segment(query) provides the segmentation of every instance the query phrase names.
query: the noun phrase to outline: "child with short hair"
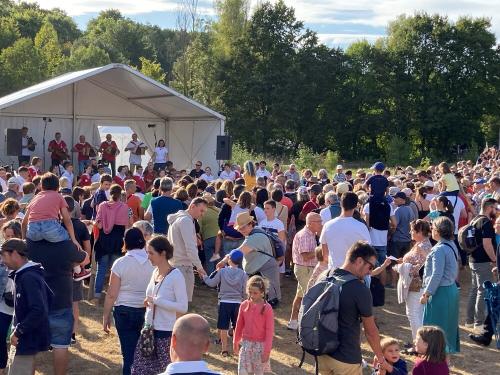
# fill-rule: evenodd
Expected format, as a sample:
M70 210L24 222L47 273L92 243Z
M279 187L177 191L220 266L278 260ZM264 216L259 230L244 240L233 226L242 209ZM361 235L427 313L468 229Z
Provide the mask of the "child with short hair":
M328 269L328 264L323 262L323 254L322 247L318 245L315 249L315 255L318 262L314 268L307 285L307 290L308 290L313 286L314 286L322 273Z
M68 206L62 195L58 193L59 183L57 176L51 173L47 173L42 176L41 185L42 183L42 191L34 196L26 208L26 213L22 223L22 227L23 237L33 241L38 241L45 240L49 242L58 242L70 240L81 250L81 247L75 236L74 230L68 210ZM66 230L61 226L59 221L59 214L65 226Z
M400 357L400 344L396 339L392 338L383 338L380 343L382 352L386 361L383 368L379 369L376 374L383 375L387 374L400 375L406 375L408 374L406 362Z
M238 249L234 249L229 253L228 262L229 266L215 271L209 276L203 276L204 282L210 287L218 287L219 291L218 296L219 302L217 328L218 329L221 342L221 355L226 358L229 354L228 349L228 330L235 327L237 322L240 305L246 294L246 285L248 278L247 274L240 268L243 258L243 253Z
M274 334L274 323L273 310L270 304L266 302L265 297L267 288L264 280L261 276L255 275L247 281L247 290L248 298L240 305L237 324L234 334L233 349L235 353L239 352L238 369L238 374L262 374L271 372L270 361L270 355L272 347L272 342Z
M415 363L412 374L415 375L424 375L428 374L437 375L449 375L449 368L446 359L446 341L444 333L441 328L434 326L423 326L418 329L415 344L415 348L420 357Z

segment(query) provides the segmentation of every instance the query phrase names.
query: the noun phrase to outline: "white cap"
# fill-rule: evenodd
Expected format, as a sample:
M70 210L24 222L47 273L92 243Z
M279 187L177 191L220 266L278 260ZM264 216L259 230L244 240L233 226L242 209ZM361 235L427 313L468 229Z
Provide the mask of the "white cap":
M434 188L434 182L430 180L427 180L424 184L423 186L425 187L429 187Z
M336 169L339 170L339 169L343 169L343 166L339 164L340 165L337 165Z
M411 196L412 192L412 190L411 189L407 187L407 188L402 189L402 192L405 193L406 196L409 197Z
M12 177L8 179L8 184L14 184L21 185L20 180L16 177Z
M396 194L401 191L400 190L398 187L394 186L393 186L389 188L389 195L392 196L396 195Z

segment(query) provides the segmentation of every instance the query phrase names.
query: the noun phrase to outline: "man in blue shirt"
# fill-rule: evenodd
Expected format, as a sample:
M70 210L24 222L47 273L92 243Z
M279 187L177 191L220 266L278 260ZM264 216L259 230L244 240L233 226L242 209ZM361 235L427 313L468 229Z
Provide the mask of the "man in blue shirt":
M167 216L183 209L182 203L178 200L171 197L171 193L173 188L173 180L168 177L162 177L160 184L160 188L161 196L152 199L150 205L145 214L145 220L149 221L153 220L154 233L167 234L168 228Z

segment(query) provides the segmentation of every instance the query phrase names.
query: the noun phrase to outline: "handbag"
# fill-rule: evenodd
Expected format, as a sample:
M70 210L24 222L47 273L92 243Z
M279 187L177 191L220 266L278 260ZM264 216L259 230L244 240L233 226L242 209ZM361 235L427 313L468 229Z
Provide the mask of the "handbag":
M145 324L141 331L138 343L139 350L144 357L148 358L156 356L156 348L154 336L154 320L155 316L156 308L155 304L153 304L153 314L151 324ZM160 289L165 279L174 268L172 268L163 278L158 287L154 296L155 297L157 296Z

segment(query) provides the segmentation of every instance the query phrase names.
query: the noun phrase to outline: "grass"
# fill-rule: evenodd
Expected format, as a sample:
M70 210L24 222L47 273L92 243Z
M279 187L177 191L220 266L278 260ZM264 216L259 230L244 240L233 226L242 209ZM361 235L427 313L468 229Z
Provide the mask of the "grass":
M81 301L81 327L77 345L71 348L69 374L76 374L80 373L101 375L121 373L121 356L118 338L115 331L108 335L102 331L102 307L94 307L85 301ZM283 301L279 309L275 311L276 325L271 362L273 373L283 375L314 374L313 358L309 355L302 370L297 367L302 352L295 342L295 333L286 329L291 303L295 290L295 282L285 278L282 285L283 293ZM474 344L466 337L470 330L460 325L462 352L451 357L452 375L500 374L500 364L498 353L493 344L486 348ZM377 321L381 334L399 339L403 343L411 340L411 333L403 305L397 304L397 298L395 289L388 289L386 293L386 305L376 309ZM217 295L216 291L197 285L190 311L201 314L208 319L212 328L213 339L216 339ZM219 354L220 348L212 343L205 359L211 368L226 374L237 374L237 357L224 358ZM460 324L465 322L465 312L470 276L469 271L462 271L461 275L460 308ZM50 353L45 353L37 358L37 374L53 374ZM363 356L370 364L373 356L363 336ZM413 358L406 357L410 369ZM364 374L371 374L367 369Z

